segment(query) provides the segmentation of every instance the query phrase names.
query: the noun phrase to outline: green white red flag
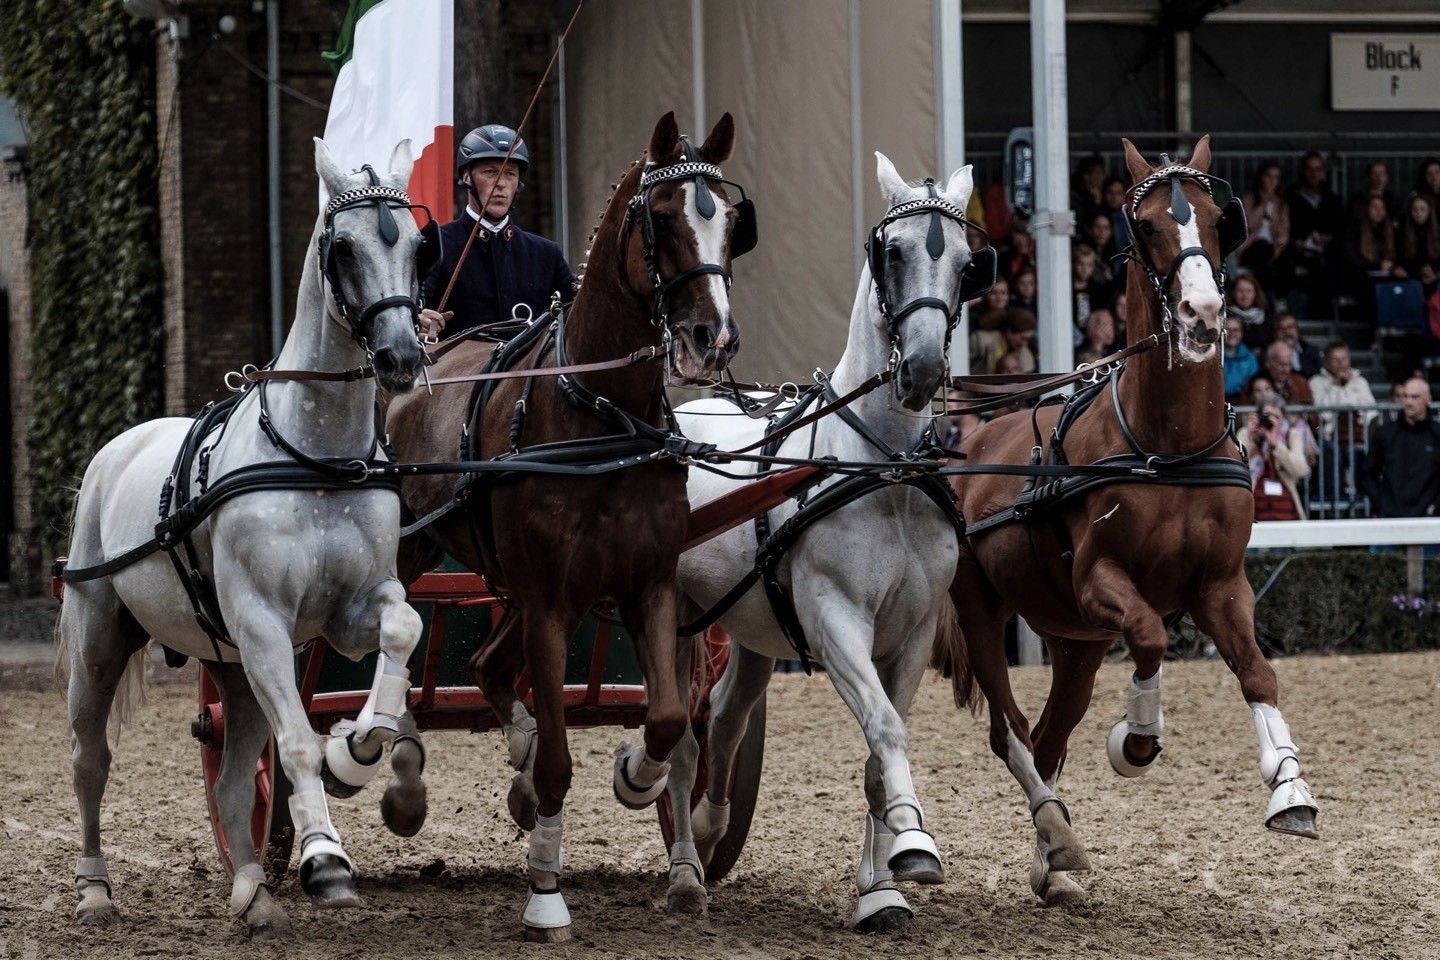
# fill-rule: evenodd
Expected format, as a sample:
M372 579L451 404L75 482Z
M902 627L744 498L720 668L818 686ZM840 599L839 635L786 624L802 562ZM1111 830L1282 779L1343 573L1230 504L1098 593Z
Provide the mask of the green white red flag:
M438 222L450 221L453 202L453 0L352 0L334 50L323 54L338 73L323 138L342 169L357 169L367 162L382 172L397 141L409 137L416 161L407 190L414 202L427 205Z

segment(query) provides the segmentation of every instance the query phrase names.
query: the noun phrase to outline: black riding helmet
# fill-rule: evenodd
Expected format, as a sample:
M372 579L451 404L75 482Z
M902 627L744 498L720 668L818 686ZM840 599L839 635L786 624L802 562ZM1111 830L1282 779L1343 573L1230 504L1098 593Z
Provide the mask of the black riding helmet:
M528 170L528 148L525 142L514 129L501 124L488 124L474 129L463 138L458 148L456 165L457 177L476 161L488 159L503 160L509 155L510 161L517 164L522 175Z

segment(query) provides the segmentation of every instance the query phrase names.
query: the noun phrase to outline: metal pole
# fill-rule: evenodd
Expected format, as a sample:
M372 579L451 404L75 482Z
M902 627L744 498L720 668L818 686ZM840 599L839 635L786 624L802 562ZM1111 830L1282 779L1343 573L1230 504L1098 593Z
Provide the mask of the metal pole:
M691 0L693 81L692 93L694 102L694 135L697 141L703 141L708 132L705 98L706 92L705 75L704 4L703 0Z
M1190 32L1182 30L1175 33L1175 62L1174 90L1175 104L1175 124L1178 131L1190 131L1193 126L1192 98L1193 94L1191 57L1192 51ZM1176 143L1177 151L1183 151L1183 155L1188 155L1189 151L1184 149L1185 145Z
M939 158L938 176L942 181L965 163L962 8L962 0L935 0L934 8L936 63L937 138ZM952 336L950 355L950 372L955 375L970 374L969 352L968 307L962 310L959 324Z
M862 135L861 32L859 0L850 0L849 9L850 35L849 63L851 128L852 194L853 268L855 277L858 282L864 259L863 243L867 235L864 210L864 197L866 186L864 171Z
M1074 337L1071 292L1070 239L1074 233L1074 213L1069 209L1068 106L1066 82L1065 0L1031 0L1031 46L1036 178L1036 212L1030 227L1036 241L1039 359L1043 372L1064 372L1073 368Z
M572 263L576 262L574 253L569 246L570 234L568 184L568 131L566 69L566 55L563 45L559 51L556 67L557 106L555 124L555 135L557 147L557 169L554 181L554 220L558 234L557 241L570 258ZM561 34L557 31L555 36L557 44Z
M281 169L281 145L279 87L279 0L267 0L266 7L267 51L267 81L268 191L270 300L272 346L273 354L278 357L284 343L282 291Z

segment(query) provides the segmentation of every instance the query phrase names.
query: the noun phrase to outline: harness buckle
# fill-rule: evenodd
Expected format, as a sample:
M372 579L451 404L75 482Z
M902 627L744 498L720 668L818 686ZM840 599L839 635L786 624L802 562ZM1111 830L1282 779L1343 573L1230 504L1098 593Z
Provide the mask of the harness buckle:
M354 468L356 476L348 481L356 485L362 484L371 478L371 469L368 463L362 460L354 459L345 464L342 469L348 472Z

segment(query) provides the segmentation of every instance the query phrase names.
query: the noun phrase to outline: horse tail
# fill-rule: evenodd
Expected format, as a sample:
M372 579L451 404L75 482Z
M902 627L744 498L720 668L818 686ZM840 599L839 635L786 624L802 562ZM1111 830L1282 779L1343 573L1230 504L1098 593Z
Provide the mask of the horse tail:
M946 595L932 651L931 666L940 671L942 676L951 680L956 708L968 710L973 714L978 713L981 701L975 676L971 665L964 634L952 599Z
M131 721L137 707L143 704L146 698L146 670L145 659L148 643L140 642L125 664L112 701L109 722L109 737L112 744L118 745L121 729ZM68 696L68 688L71 671L71 632L65 628L64 610L57 618L54 633L56 644L56 656L52 671L53 682L62 695ZM126 608L121 607L120 620L135 630L143 630Z

